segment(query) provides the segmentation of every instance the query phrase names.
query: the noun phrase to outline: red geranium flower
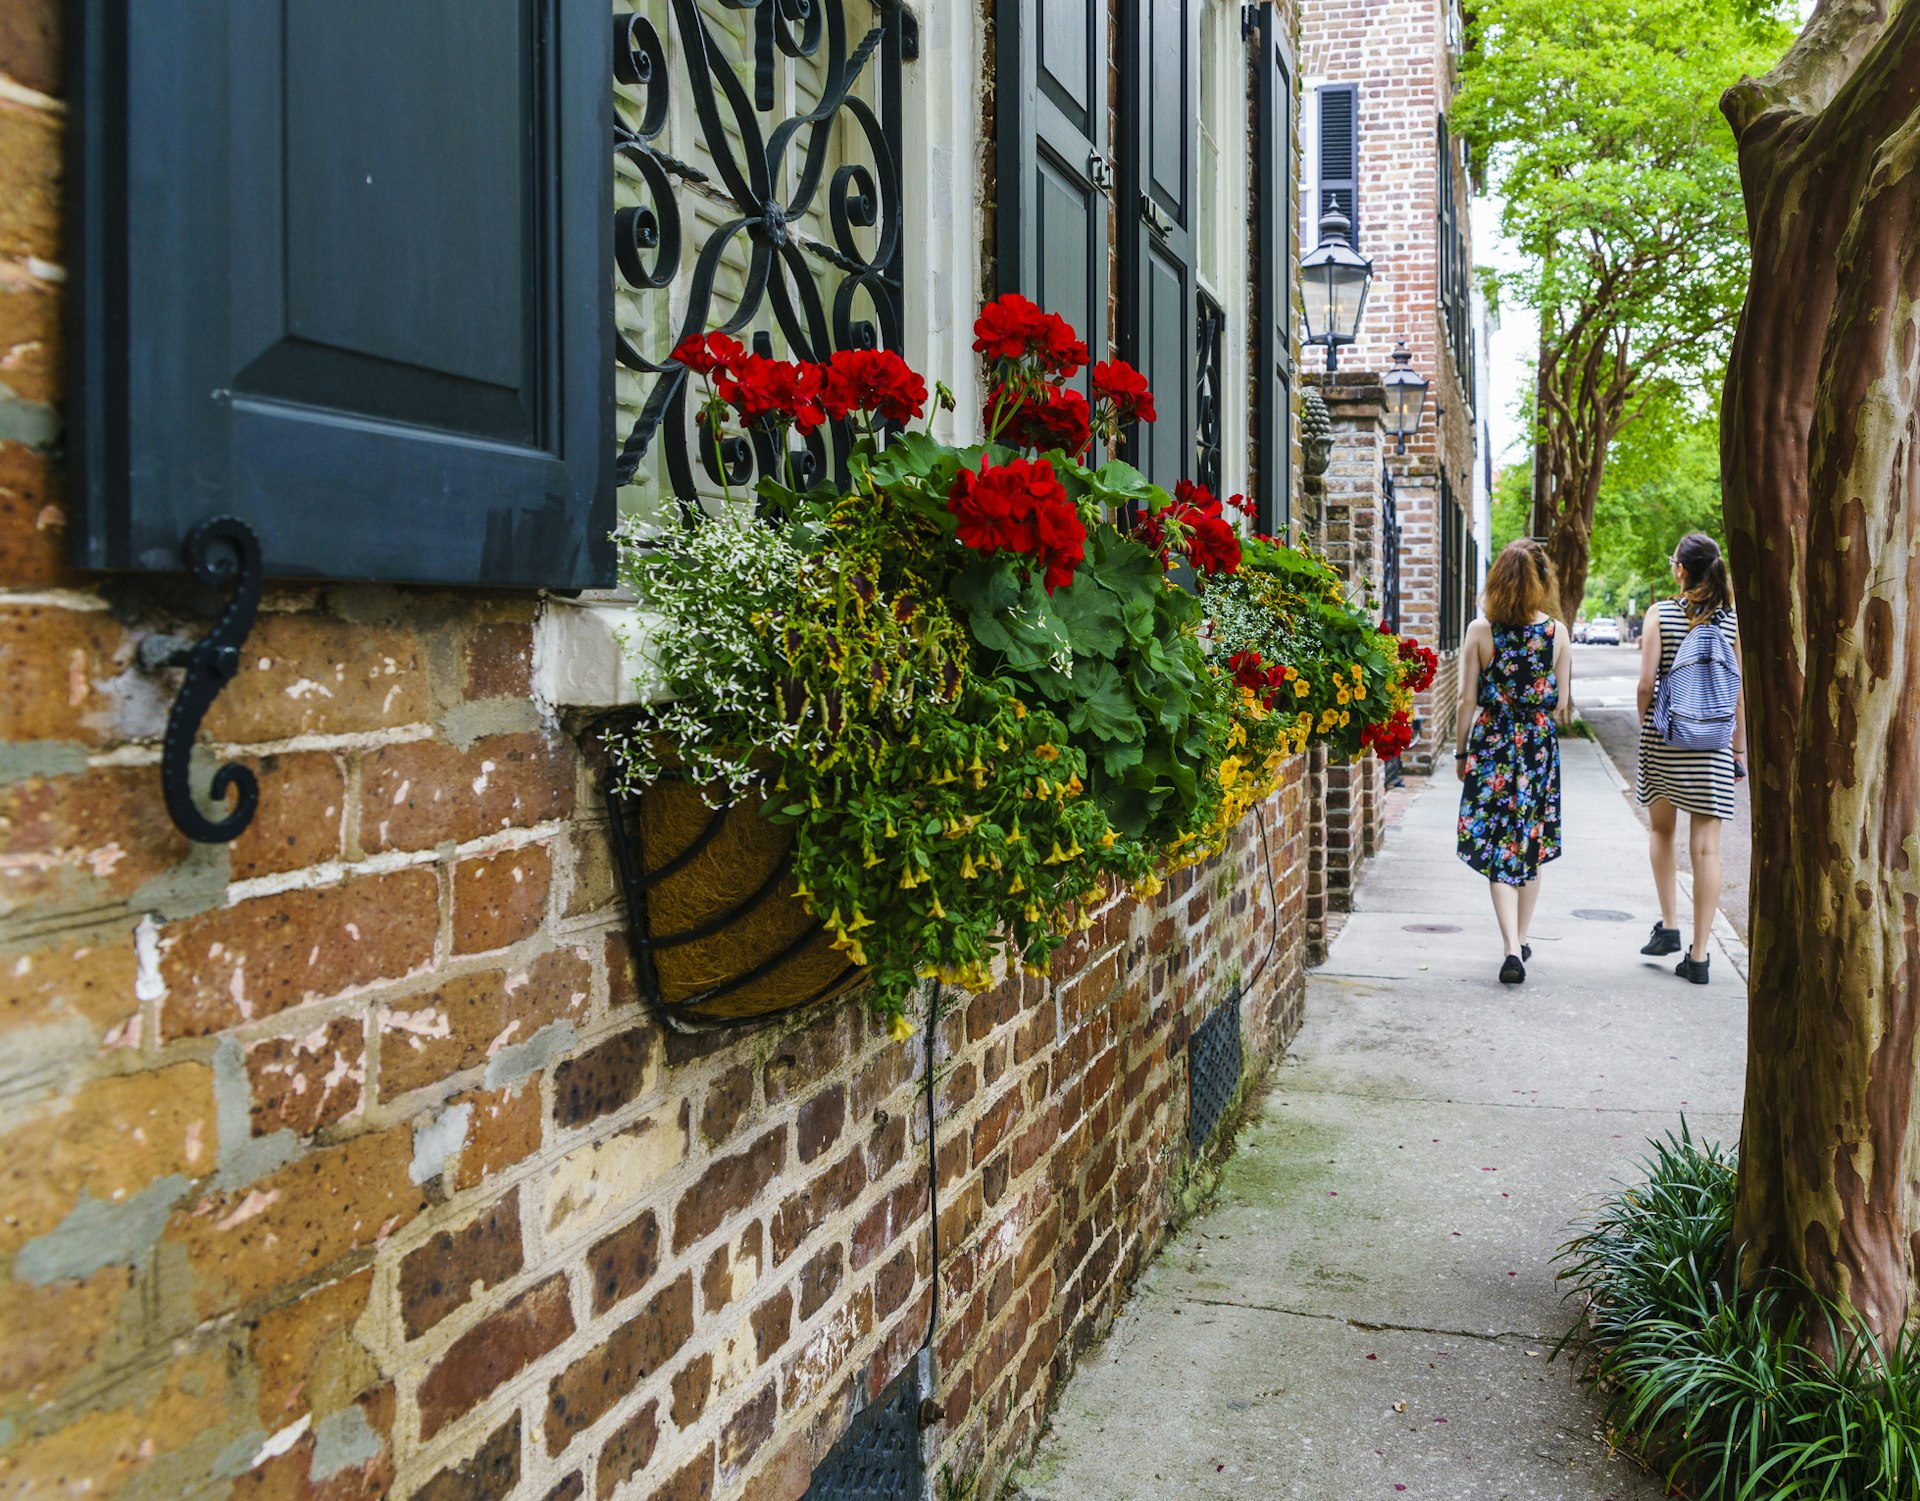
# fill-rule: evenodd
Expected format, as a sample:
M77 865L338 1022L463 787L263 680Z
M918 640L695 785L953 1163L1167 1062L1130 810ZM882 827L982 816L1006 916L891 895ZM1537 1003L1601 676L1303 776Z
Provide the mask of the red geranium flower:
M673 349L671 357L694 373L704 375L732 365L744 359L747 351L739 341L726 334L717 332L700 335L688 335Z
M887 421L905 425L923 415L928 394L924 380L893 351L881 350L847 350L834 353L825 369L821 401L829 416L842 421L854 410L875 412Z
M748 354L729 365L716 384L719 395L739 412L743 422L750 424L770 417L789 419L800 434L810 434L827 419L820 401L822 374L819 366L771 359L758 354Z
M1048 592L1069 583L1084 556L1085 527L1050 463L1016 458L995 466L983 455L979 469L961 469L949 493L947 509L958 520L957 537L964 545L984 553L1010 551L1029 559L1043 571Z
M1076 335L1070 324L1056 314L1044 314L1042 333L1036 352L1043 367L1058 378L1064 380L1072 377L1088 362L1088 348Z
M1092 384L1095 401L1111 403L1113 419L1122 424L1135 420L1153 422L1158 420L1152 393L1145 376L1125 361L1115 360L1096 363L1092 371Z
M1183 480L1176 483L1174 503L1138 522L1135 534L1167 560L1172 550L1183 552L1195 567L1208 574L1237 572L1242 560L1242 545L1237 531L1222 516L1222 503L1205 487Z
M985 305L976 321L974 350L991 358L1016 360L1024 357L1046 333L1046 315L1030 300L1016 293L1008 293Z
M1044 451L1056 448L1074 458L1084 453L1091 443L1091 412L1086 398L1078 390L1048 385L1036 396L1024 396L1003 384L994 388L983 409L982 422L991 431L997 413L1001 423L997 440L1010 446Z
M1187 553L1194 565L1205 573L1236 573L1242 560L1242 547L1238 534L1231 525L1218 516L1202 515L1195 515L1189 523Z

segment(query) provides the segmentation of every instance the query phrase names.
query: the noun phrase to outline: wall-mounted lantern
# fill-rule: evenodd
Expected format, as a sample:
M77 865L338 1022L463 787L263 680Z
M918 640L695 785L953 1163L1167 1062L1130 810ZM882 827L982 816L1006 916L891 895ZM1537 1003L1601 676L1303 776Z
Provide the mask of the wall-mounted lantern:
M1337 347L1355 342L1373 274L1372 261L1357 254L1350 241L1351 222L1336 210L1321 216L1321 243L1301 260L1303 314L1307 330L1307 343L1326 345L1328 371L1337 369Z
M1429 382L1417 374L1410 366L1410 352L1402 339L1396 344L1392 367L1383 379L1386 396L1386 432L1396 439L1396 453L1405 454L1407 440L1417 432L1422 418Z

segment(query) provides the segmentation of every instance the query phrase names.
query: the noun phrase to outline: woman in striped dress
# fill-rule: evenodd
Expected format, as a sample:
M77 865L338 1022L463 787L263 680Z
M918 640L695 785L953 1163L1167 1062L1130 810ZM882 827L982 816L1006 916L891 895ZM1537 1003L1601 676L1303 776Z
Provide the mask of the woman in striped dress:
M1673 576L1682 593L1649 609L1643 635L1638 704L1642 725L1638 756L1637 797L1650 813L1650 854L1662 915L1641 953L1655 957L1681 951L1681 937L1677 923L1676 831L1678 811L1687 811L1693 888L1692 943L1675 972L1696 984L1708 984L1708 942L1722 883L1720 848L1722 823L1735 814L1735 780L1745 776L1746 721L1743 695L1737 706L1731 750L1686 750L1669 745L1654 728L1651 711L1661 678L1670 670L1683 639L1692 628L1720 629L1739 658L1739 638L1728 573L1718 543L1698 531L1681 539L1671 558Z

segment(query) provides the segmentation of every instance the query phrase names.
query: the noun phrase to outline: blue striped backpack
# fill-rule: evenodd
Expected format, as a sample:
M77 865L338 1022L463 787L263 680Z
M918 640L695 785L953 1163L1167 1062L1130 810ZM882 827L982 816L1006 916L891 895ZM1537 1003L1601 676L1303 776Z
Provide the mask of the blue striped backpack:
M1711 620L1691 626L1676 652L1673 663L1658 685L1652 712L1654 729L1668 744L1678 749L1711 751L1731 748L1741 685L1741 669L1725 633Z

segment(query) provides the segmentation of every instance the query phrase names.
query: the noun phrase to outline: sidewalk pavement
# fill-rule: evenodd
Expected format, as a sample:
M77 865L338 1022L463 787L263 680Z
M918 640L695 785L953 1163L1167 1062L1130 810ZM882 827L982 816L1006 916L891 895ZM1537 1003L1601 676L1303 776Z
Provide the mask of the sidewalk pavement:
M1363 880L1354 913L1310 985L1306 1026L1245 1128L1214 1207L1175 1236L1063 1394L1050 1435L1016 1483L1032 1501L1141 1501L1188 1497L1268 1501L1606 1501L1653 1501L1664 1489L1629 1460L1608 1453L1594 1398L1550 1352L1574 1318L1554 1284L1552 1258L1574 1221L1684 1112L1698 1137L1737 1137L1745 1037L1744 954L1730 926L1719 926L1713 985L1695 988L1636 952L1656 914L1640 828L1610 761L1590 741L1563 746L1566 854L1546 871L1526 985L1499 986L1500 946L1484 883L1454 857L1455 784L1437 779L1414 797Z

